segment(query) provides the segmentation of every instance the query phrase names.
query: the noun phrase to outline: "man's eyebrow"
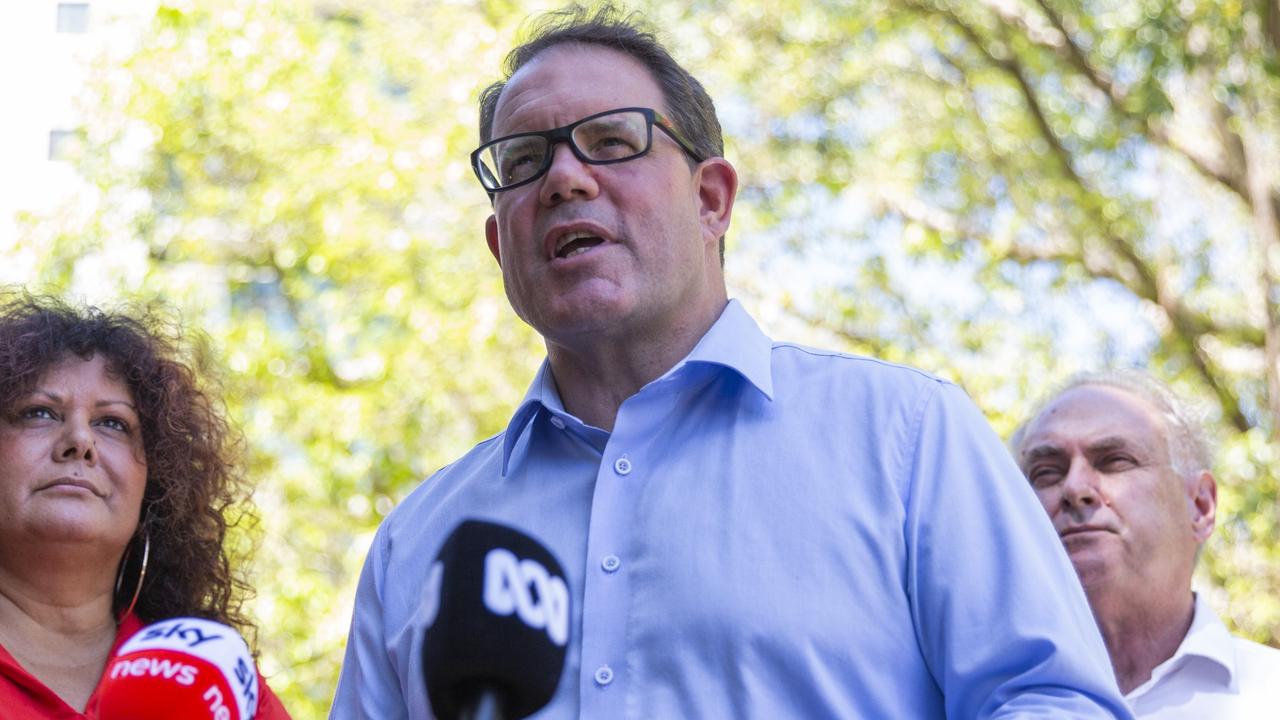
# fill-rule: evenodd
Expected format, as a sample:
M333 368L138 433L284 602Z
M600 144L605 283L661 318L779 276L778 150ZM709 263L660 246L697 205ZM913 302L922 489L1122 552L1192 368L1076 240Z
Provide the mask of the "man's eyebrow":
M1023 452L1023 456L1024 460L1028 461L1041 459L1047 457L1054 457L1061 456L1065 454L1064 450L1059 446L1047 444L1041 444Z

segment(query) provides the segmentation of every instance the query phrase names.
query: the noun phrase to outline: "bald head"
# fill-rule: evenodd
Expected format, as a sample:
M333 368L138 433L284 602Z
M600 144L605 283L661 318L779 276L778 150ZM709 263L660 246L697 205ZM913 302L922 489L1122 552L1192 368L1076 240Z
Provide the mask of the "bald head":
M1165 440L1170 462L1175 472L1187 479L1212 468L1208 439L1198 414L1169 387L1146 372L1136 369L1117 369L1077 374L1041 403L1026 421L1014 431L1009 441L1010 447L1016 457L1020 456L1028 429L1055 401L1074 389L1086 385L1112 388L1124 392L1141 400L1162 418L1164 425L1161 435Z
M1018 432L1012 442L1015 457L1056 529L1091 599L1099 592L1118 591L1121 597L1144 598L1150 593L1163 595L1188 594L1197 551L1213 530L1216 505L1216 484L1196 448L1187 448L1186 438L1192 427L1178 405L1141 389L1150 386L1097 381L1085 378L1053 396Z

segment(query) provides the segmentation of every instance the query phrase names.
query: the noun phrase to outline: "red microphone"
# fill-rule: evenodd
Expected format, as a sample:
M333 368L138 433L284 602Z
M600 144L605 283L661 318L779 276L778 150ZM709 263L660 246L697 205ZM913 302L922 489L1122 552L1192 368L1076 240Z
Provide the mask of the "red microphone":
M98 715L101 720L158 720L174 718L197 720L251 720L256 711L260 692L258 675L248 647L237 631L227 625L203 619L183 617L166 620L145 627L124 643L106 668L98 690Z

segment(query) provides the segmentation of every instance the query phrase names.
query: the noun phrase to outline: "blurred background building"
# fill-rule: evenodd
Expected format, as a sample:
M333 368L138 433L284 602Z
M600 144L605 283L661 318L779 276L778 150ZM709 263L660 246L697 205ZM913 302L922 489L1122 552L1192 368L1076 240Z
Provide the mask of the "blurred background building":
M0 11L0 109L0 249L11 250L17 241L16 215L21 212L45 212L87 190L72 163L83 145L84 127L77 100L88 81L90 61L107 53L120 53L133 46L157 0L107 0L72 2L49 0L24 0L6 4Z

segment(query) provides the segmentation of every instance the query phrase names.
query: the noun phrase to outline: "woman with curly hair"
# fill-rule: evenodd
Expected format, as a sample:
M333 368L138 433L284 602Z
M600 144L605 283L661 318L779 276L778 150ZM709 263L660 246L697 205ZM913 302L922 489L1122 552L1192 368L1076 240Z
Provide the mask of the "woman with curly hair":
M135 315L74 308L52 298L10 293L0 295L0 716L28 718L96 718L97 690L109 658L124 641L147 623L183 616L213 620L253 633L241 607L248 587L233 565L227 542L228 527L246 517L247 488L238 466L239 439L224 417L221 404L200 385L198 356L189 356L180 329L144 311ZM257 719L289 718L274 694L262 683Z

